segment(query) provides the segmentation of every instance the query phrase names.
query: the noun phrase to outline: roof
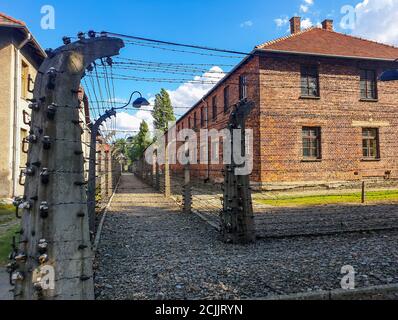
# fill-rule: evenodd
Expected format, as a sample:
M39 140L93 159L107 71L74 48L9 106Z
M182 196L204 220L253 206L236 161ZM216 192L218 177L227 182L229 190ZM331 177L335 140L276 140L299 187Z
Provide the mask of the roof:
M213 94L216 89L221 85L238 69L259 52L268 52L322 56L371 60L394 61L398 60L398 48L396 47L357 37L336 32L318 27L312 27L293 34L291 34L259 45L238 64L222 79L199 101L184 114L177 122L178 123L184 119L187 114L188 114L198 106L206 99Z
M324 55L329 56L384 60L396 60L398 57L398 48L396 47L356 37L317 27L313 27L297 33L271 41L265 43L256 47L257 50L265 51L286 52L316 55Z
M16 28L22 31L26 35L31 34L25 22L16 19L5 14L1 12L0 13L0 27L5 27ZM30 41L30 44L35 50L42 59L46 57L46 53L45 52L35 38L34 39L33 35Z
M26 24L22 21L16 19L5 14L0 12L0 25L18 25L24 27L26 27Z

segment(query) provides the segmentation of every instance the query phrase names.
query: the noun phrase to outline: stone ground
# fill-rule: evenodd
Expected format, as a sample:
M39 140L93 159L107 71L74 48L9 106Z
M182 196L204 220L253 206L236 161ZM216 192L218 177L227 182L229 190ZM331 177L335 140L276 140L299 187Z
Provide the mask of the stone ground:
M396 271L398 267L398 232L392 231L341 234L332 236L304 237L296 237L258 240L255 244L246 246L235 246L222 243L216 230L194 215L184 215L172 200L166 199L131 175L124 175L122 179L119 191L115 196L105 223L96 261L96 295L98 300L113 299L232 299L263 298L269 296L323 290L340 289L341 268L346 265L352 265L356 271L356 284L358 288L384 284L398 283L398 276Z
M0 300L12 300L13 298L13 294L9 291L13 288L9 285L9 276L5 269L6 268L0 268Z

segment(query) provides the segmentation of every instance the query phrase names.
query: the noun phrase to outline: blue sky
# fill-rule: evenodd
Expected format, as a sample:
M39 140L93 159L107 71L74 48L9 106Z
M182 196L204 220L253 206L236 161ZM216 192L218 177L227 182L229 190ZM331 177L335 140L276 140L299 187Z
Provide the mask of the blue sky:
M385 7L380 9L380 4L393 2L395 7L397 0L283 0L275 1L253 0L121 0L112 1L76 0L50 0L46 1L36 0L1 0L0 11L26 22L32 32L44 48L55 48L61 45L63 36L75 36L78 31L102 30L164 40L202 45L248 52L256 45L287 34L287 19L294 15L302 16L306 26L319 23L326 18L335 19L336 31L355 32L355 30L342 30L339 24L344 15L340 12L342 7L346 5L356 6L362 3L362 12L373 10L377 13ZM177 114L183 113L183 106L188 107L210 88L209 86L195 87L179 89L185 81L181 80L176 83L166 83L135 81L116 81L116 96L120 99L126 99L133 90L140 90L145 96L150 97L164 87L172 93L173 103L179 107ZM223 65L233 65L238 63L239 59L226 58L179 53L137 46L128 45L121 53L121 57L161 62L204 63L209 64L206 69L219 65L225 72L231 68ZM55 10L55 30L42 30L40 24L42 16L40 11L43 5L52 5ZM188 76L128 71L130 76L186 79ZM379 34L373 34L363 27L362 35L377 38ZM146 118L140 113L139 117ZM198 71L197 76L203 74ZM391 11L388 7L386 12Z

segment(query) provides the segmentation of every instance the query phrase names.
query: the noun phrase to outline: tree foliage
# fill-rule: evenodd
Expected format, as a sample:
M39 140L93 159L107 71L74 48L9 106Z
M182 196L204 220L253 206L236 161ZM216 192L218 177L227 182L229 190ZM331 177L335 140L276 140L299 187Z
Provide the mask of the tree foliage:
M145 151L152 143L153 142L150 136L150 133L148 124L144 121L143 120L140 126L139 133L135 136L131 138L131 142L128 144L127 153L128 154L126 154L130 161L134 161L137 160L142 157Z
M165 89L161 89L160 93L156 95L155 101L154 112L153 110L154 125L155 129L161 130L163 132L167 131L168 127L168 123L176 120L172 104L168 93Z

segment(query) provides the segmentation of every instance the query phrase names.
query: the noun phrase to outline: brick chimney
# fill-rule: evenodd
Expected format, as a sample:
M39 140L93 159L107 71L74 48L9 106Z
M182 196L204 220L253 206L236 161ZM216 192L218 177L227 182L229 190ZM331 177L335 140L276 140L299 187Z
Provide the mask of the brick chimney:
M292 17L290 20L290 24L291 34L295 34L301 31L301 17Z
M333 24L333 20L327 19L322 22L322 28L329 31L333 31L334 29Z

